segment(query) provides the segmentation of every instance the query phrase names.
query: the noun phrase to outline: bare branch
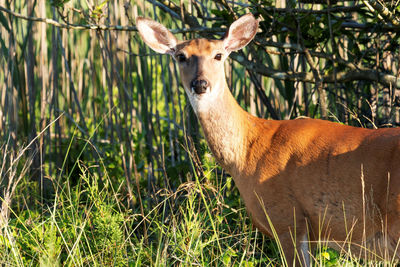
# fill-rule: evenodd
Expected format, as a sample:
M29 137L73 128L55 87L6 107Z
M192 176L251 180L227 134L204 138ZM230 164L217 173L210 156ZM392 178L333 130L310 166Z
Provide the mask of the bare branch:
M236 53L232 53L231 56L234 60L241 64L248 69L256 72L262 75L280 80L295 81L301 81L305 82L316 83L315 77L312 73L308 72L283 72L272 69L265 66L256 62L252 62L246 59L242 56ZM353 70L338 72L336 74L336 81L344 83L358 80L362 80L380 83L386 86L396 88L400 88L400 80L396 76L379 72L375 70L365 69L360 70ZM335 75L331 74L327 74L325 75L321 75L322 82L327 83L335 83Z
M307 9L299 8L295 9L283 8L268 7L264 7L264 9L270 12L285 13L289 12L296 13L314 14L318 14L337 13L342 12L346 13L357 12L364 8L364 5L356 5L354 6L337 6L329 8L319 10Z
M377 71L363 68L359 68L348 62L343 61L339 62L347 65L351 70L337 73L337 82L345 82L357 80L364 80L377 82L387 86L392 86L396 88L400 88L400 80L394 76L389 74L381 73ZM245 59L241 56L233 53L231 57L239 63L244 65L247 69L252 70L262 75L281 80L298 81L316 83L315 78L312 73L296 72L282 72L268 68L262 64L257 65ZM56 27L77 30L105 30L128 31L137 31L136 26L104 25L96 25L94 24L82 25L61 23L52 19L26 16L15 12L0 6L0 10L18 18L31 21L45 23ZM192 28L176 29L170 31L174 33L181 33L196 32L202 35L212 33L221 33L225 32L225 28L208 28L199 26L198 22L189 14L185 14L186 23ZM261 44L283 48L294 49L304 53L304 50L296 44L283 44L271 42L261 42ZM341 27L367 30L371 27L365 24L361 24L354 22L344 22ZM174 7L170 1L159 0L161 6L171 14L177 11L180 7L176 6ZM326 83L334 83L334 75L329 74L321 76L321 80ZM396 31L400 30L400 24L396 25L384 25L382 30L391 31ZM311 56L331 58L330 56L322 53L309 51ZM147 0L152 3L156 0Z
M363 24L353 21L349 21L347 22L343 22L341 26L343 28L355 29L360 30L371 31L376 27L380 27L382 32L386 31L389 32L396 32L400 30L400 25L386 25L388 24L382 25L376 25L376 24L372 26L371 24Z
M391 23L396 26L400 26L400 22L392 12L382 3L382 4L375 0L362 0L362 1L368 8L371 12L376 13L374 12L378 13L378 15L380 19Z
M137 31L137 27L133 26L109 25L89 24L83 25L77 24L73 24L61 23L57 21L52 19L36 17L26 16L10 10L1 6L0 7L0 11L7 13L17 18L35 22L40 22L60 28L70 29L77 30L92 30L115 31ZM205 33L205 34L216 33L224 33L226 29L224 28L213 28L201 27L199 23L189 13L185 15L185 23L190 26L190 28L176 29L170 31L175 34L182 33L187 33L196 32L200 34ZM370 31L374 29L370 25L366 24L362 24L355 22L352 21L348 22L343 22L341 26L342 28L346 28L364 30ZM400 24L398 25L385 25L381 26L383 31L394 32L400 31ZM167 8L163 9L163 10L169 13L173 16L177 13L163 4L163 6ZM152 3L156 1L153 0L147 0ZM160 3L158 6L162 6Z
M61 23L52 19L36 17L26 16L15 12L1 6L0 7L0 11L6 12L7 13L15 17L29 21L40 22L55 26L55 27L68 29L83 30L105 30L128 31L137 31L136 27L135 26L131 26L109 25L101 25L91 24L83 25L71 24Z
M71 24L61 23L52 19L36 17L26 16L15 12L1 6L0 5L0 10L13 16L22 19L35 22L40 22L55 26L55 27L68 29L79 30L92 30L115 31L137 31L137 28L134 26L108 25L89 24L85 25ZM189 33L193 32L212 33L224 33L226 29L220 28L210 28L198 26L196 27L187 28L179 29L174 29L170 31L175 34L180 33Z
M183 18L179 15L178 16L177 18L182 20L185 24L189 25L191 28L196 27L194 28L201 27L201 26L197 20L196 17L186 11L183 5L182 4L182 8L174 4L173 2L165 0L146 0L149 2L160 7L163 10L168 13L172 15L175 13L177 15L182 13Z

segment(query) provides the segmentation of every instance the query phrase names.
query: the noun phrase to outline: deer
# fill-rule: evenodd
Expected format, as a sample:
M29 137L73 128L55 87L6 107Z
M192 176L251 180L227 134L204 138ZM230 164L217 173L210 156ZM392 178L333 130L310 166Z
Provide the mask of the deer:
M371 258L375 260L398 260L400 256L400 143L400 128L390 128L370 129L350 126L326 120L307 118L287 120L275 120L259 118L250 114L239 105L230 91L225 78L224 62L232 52L241 49L251 42L257 33L259 21L250 13L234 21L221 39L208 39L202 38L180 41L163 25L149 18L136 17L136 27L144 43L158 53L171 55L179 66L180 79L192 107L200 124L209 147L218 164L232 176L254 226L267 236L277 239L284 256L284 266L312 266L312 252L318 242L324 241L329 246L362 258Z

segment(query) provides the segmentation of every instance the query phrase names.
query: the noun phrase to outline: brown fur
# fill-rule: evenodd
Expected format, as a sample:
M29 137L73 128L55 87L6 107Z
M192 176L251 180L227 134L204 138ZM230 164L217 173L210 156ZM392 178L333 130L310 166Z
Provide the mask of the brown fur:
M399 249L395 250L400 240L400 128L371 130L347 126L332 122L314 119L303 119L284 121L265 120L250 115L239 106L226 85L223 63L214 59L216 53L223 53L225 58L231 51L239 49L249 42L253 37L258 24L251 15L246 15L234 23L225 40L214 40L198 39L179 43L175 48L174 56L184 53L188 60L179 64L183 84L199 120L210 148L217 160L233 177L247 208L256 226L267 235L274 236L268 218L277 234L289 265L295 262L309 265L309 258L306 251L299 251L307 240L313 245L317 241L326 239L332 247L348 249L342 245L352 242L352 252L362 254L358 256L390 259L400 256ZM197 95L190 91L190 82L198 77L202 77L210 82L209 92L203 95ZM372 253L361 253L360 247L372 248ZM251 31L244 40L242 35L247 29Z

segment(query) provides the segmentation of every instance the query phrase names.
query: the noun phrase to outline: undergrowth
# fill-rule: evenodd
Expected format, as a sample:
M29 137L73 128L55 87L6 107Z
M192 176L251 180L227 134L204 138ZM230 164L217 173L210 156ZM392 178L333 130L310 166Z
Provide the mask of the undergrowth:
M203 177L197 177L188 172L184 182L176 189L161 189L147 196L145 190L141 191L143 210L143 215L137 198L131 206L126 193L126 182L122 178L118 184L115 177L111 177L106 166L91 165L78 159L75 163L75 168L79 171L69 172L61 172L63 176L54 178L55 192L52 198L44 200L38 192L38 184L29 181L27 173L19 180L10 205L10 214L1 225L0 248L0 265L5 266L151 266L193 265L242 266L276 265L277 261L271 256L277 251L272 243L252 227L232 180L215 167L214 162L208 162L204 169L207 174ZM25 157L21 157L21 162L13 162L16 171L13 175L18 176L26 166L21 163ZM10 179L8 169L2 169L1 177ZM79 178L72 179L71 174L79 173ZM4 159L12 153L4 151Z
M204 176L200 177L191 172L187 173L185 180L176 189L171 189L167 180L165 188L146 195L146 190L142 189L140 202L136 193L136 199L128 201L125 180L114 177L104 164L87 163L78 159L74 164L75 172L61 172L61 177L51 178L56 186L53 197L45 200L38 192L37 183L29 181L26 171L28 161L22 157L17 161L11 159L12 167L0 169L1 179L13 180L17 185L7 208L3 204L0 243L0 266L280 266L282 257L275 242L265 237L252 226L233 180L217 167L212 158L205 156L202 168ZM363 264L340 256L338 252L322 247L314 255L314 266L380 266L372 264ZM5 151L2 156L5 161L12 153ZM72 179L71 173L79 173L79 177ZM9 207L9 216L3 212Z

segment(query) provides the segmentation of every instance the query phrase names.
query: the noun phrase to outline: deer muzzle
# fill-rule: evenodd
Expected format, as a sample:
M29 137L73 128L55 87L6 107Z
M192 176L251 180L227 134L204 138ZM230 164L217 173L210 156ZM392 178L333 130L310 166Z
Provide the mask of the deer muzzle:
M191 81L190 86L191 90L195 92L195 93L199 95L205 93L206 91L209 86L209 82L207 80L201 79L195 79Z

